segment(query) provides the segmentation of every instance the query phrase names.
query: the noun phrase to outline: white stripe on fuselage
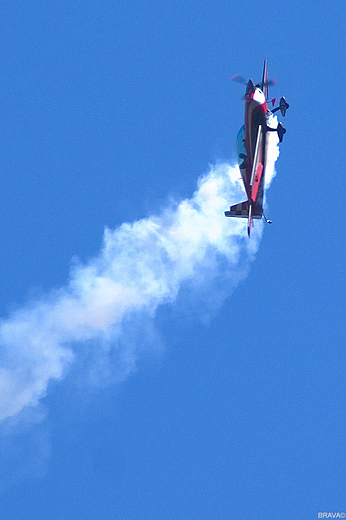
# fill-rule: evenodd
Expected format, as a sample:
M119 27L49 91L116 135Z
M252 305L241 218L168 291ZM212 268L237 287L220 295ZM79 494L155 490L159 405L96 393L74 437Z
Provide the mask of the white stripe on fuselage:
M254 144L252 141L252 113L254 109L260 105L264 104L266 101L264 93L257 87L253 95L252 99L250 103L248 103L248 113L247 128L249 143L249 151L250 153L252 149L253 151Z

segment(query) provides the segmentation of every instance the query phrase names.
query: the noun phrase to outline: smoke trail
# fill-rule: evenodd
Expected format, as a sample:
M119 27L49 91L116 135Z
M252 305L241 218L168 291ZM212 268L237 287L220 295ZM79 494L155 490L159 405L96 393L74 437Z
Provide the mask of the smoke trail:
M72 363L91 350L95 366L107 377L110 364L114 366L113 380L121 380L134 371L140 342L136 330L147 336L154 332L151 322L159 305L174 302L182 289L196 290L207 284L217 293L218 280L227 281L226 290L228 295L244 275L257 249L262 231L262 223L257 221L250 241L246 235L246 222L242 219L226 219L223 213L230 205L243 200L244 194L238 168L223 164L210 167L210 172L199 180L197 189L191 198L172 204L159 215L124 224L115 230L105 229L102 252L86 265L74 265L68 285L38 301L32 302L0 323L0 420L14 416L28 406L35 406L46 393L49 382L63 378ZM278 154L277 140L272 139L270 161L267 171L267 185L274 174L274 164Z

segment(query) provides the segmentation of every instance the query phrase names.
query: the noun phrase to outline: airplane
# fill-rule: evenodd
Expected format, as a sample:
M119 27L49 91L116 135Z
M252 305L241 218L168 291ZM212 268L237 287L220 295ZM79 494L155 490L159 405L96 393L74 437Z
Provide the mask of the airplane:
M276 85L276 81L272 79L268 80L267 61L265 59L261 84L255 84L251 79L247 81L239 74L232 77L233 81L246 85L245 102L245 123L238 132L237 141L237 152L239 167L247 197L247 201L231 206L229 211L224 212L226 217L248 218L248 234L250 238L253 219L265 219L268 224L272 222L266 219L263 208L264 184L266 164L267 144L267 132L277 132L281 143L286 130L282 124L278 123L277 128L273 128L268 125L269 116L279 110L284 117L289 106L284 96L280 98L279 106L269 111L268 106L268 87ZM275 98L270 100L274 106Z

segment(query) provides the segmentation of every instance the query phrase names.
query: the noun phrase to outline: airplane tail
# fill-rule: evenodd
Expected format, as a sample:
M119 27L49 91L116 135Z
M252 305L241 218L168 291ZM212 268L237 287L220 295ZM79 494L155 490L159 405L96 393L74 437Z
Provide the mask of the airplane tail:
M249 214L249 208L251 205L252 209L251 213L253 219L258 219L262 218L263 210L262 206L258 203L254 203L250 204L248 200L230 207L230 211L224 211L226 217L231 217L248 218Z
M263 214L263 210L262 206L258 203L252 203L248 200L238 204L231 206L229 211L225 211L224 213L226 217L230 217L247 218L248 220L248 232L249 238L251 233L252 221L254 219L261 219Z

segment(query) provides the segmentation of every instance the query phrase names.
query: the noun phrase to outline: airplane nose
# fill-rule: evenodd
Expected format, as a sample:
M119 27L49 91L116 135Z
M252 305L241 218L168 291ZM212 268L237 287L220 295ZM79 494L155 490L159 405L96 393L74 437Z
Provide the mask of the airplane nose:
M246 94L249 95L251 95L254 91L255 93L255 87L256 89L254 82L250 79L247 84Z

